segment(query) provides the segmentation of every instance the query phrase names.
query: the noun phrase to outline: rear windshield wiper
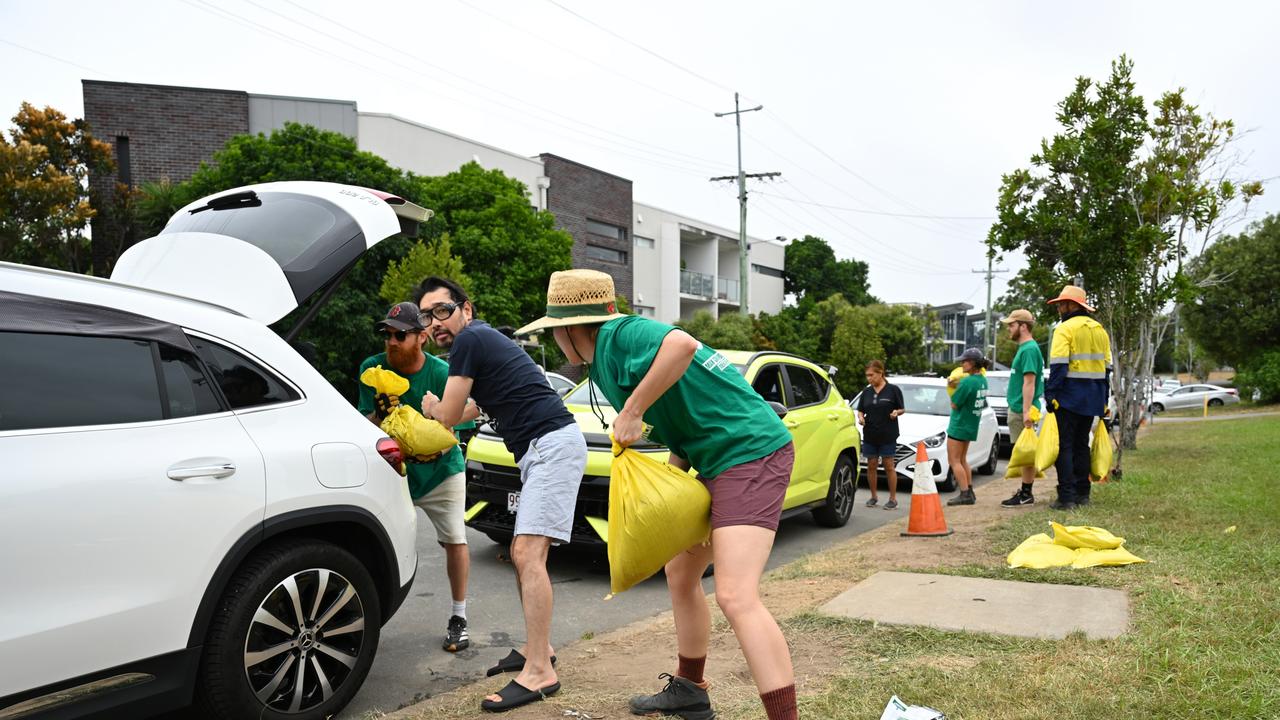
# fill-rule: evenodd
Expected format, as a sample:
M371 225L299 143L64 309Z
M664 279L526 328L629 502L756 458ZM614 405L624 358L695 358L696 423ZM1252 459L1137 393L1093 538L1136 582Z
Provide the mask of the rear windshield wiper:
M262 202L254 191L248 190L222 196L212 199L204 205L190 210L188 214L194 214L207 210L225 210L246 207L254 207L261 206Z

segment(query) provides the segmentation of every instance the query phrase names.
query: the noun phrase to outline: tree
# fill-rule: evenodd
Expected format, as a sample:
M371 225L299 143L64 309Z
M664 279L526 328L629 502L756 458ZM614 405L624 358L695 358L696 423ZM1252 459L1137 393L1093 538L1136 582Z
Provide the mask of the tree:
M818 237L807 235L802 239L793 241L785 247L784 292L821 301L838 292L851 304L864 305L877 302L868 289L868 263L851 259L837 260L833 250L826 241Z
M890 373L905 374L921 372L927 369L928 365L925 343L925 328L921 318L905 306L897 305L874 304L867 306L869 321L873 326L883 351L882 359Z
M1146 103L1135 91L1132 62L1123 56L1112 64L1111 76L1102 84L1078 77L1075 88L1057 107L1061 133L1045 141L1031 158L1031 168L1017 170L1003 177L997 219L987 237L992 250L1025 252L1031 269L1020 277L1019 293L1050 298L1065 282L1078 280L1094 298L1101 320L1111 334L1116 373L1113 383L1120 409L1120 463L1125 448L1135 448L1137 427L1146 404L1143 377L1150 377L1160 339L1162 310L1185 289L1181 266L1189 232L1213 234L1232 199L1253 197L1262 190L1258 183L1240 184L1229 181L1222 151L1233 135L1231 123L1204 116L1182 100L1182 90L1165 94L1156 104L1156 120L1149 124ZM1026 306L1043 313L1042 300Z
M70 120L52 106L39 110L25 101L12 120L16 127L10 131L11 143L0 134L0 259L76 272L89 272L92 268L86 226L94 213L86 181L90 173L109 172L113 166L110 146L94 138L83 119Z
M847 306L837 310L837 322L832 338L828 362L841 370L834 378L837 387L846 398L852 398L863 386L863 370L870 361L884 358L885 351L881 343L873 313L868 307Z
M1182 317L1191 338L1214 358L1239 369L1248 367L1263 354L1280 348L1280 216L1270 215L1238 235L1219 239L1189 264L1188 273L1199 291L1195 300L1182 306ZM1185 355L1180 354L1180 362L1185 362Z
M420 185L422 204L434 210L436 214L426 228L428 240L446 232L451 234L453 251L468 268L485 270L472 276L472 296L480 316L495 325L503 324L518 325L545 312L545 290L551 273L571 267L572 236L555 228L552 214L532 210L524 185L496 170L485 170L475 163L468 163L455 172L437 178L423 178Z
M719 350L752 350L756 348L754 340L754 325L751 319L738 313L727 313L716 319L707 310L700 310L689 320L681 323L682 329L709 347Z
M449 278L455 281L470 294L473 281L464 273L462 261L451 254L450 237L446 232L433 242L417 241L403 258L390 262L379 291L379 296L389 305L409 300L415 288L427 277L433 276Z

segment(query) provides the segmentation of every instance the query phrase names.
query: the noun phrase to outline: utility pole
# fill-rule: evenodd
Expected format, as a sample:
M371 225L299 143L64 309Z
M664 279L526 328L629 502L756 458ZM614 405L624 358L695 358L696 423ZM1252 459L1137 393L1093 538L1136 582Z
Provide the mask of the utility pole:
M984 355L990 348L990 357L994 358L994 340L992 324L992 284L994 275L1007 272L1006 268L993 268L994 257L993 253L988 253L988 266L986 270L975 270L971 272L986 275L987 290L986 313L986 318L984 330Z
M739 108L739 94L735 92L735 111L714 114L717 118L734 114L737 134L737 149L738 171L736 176L711 177L712 182L736 180L738 184L740 211L739 247L740 251L740 274L739 305L742 315L749 314L748 302L749 298L749 266L746 217L747 213L746 178L763 179L780 176L780 172L745 174L743 170L741 134L741 113L763 110L763 104L743 110Z

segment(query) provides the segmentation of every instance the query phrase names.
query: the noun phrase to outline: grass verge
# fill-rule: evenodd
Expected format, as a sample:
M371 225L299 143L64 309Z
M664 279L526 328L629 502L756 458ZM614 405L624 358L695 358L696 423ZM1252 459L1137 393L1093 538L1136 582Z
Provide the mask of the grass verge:
M1280 583L1280 473L1280 418L1265 417L1224 424L1167 425L1144 436L1139 450L1126 454L1125 482L1096 486L1093 505L1064 517L1047 511L1048 487L1038 494L1043 505L991 527L986 536L994 547L1010 549L1030 534L1047 531L1047 519L1105 527L1126 538L1129 550L1151 562L1123 568L1029 571L982 563L939 571L992 578L1104 586L1126 590L1131 598L1132 628L1127 636L1103 642L1073 636L1063 641L1046 641L880 626L801 612L783 621L789 636L819 637L843 660L822 691L802 698L801 716L817 718L874 718L892 693L911 703L938 707L954 720L986 718L1077 720L1104 718L1280 718ZM812 561L788 570L804 578L823 577L821 564ZM723 714L727 717L763 717L748 703Z

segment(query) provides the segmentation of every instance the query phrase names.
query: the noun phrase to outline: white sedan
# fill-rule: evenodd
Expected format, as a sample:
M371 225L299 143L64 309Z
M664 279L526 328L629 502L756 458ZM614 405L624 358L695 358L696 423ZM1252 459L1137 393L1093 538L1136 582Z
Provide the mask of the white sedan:
M1186 385L1169 391L1158 391L1154 393L1149 407L1152 413L1160 413L1170 409L1189 408L1200 408L1207 404L1214 407L1240 402L1237 389L1205 384Z
M916 444L923 441L929 460L929 470L940 491L956 490L956 482L947 462L946 431L950 416L950 399L946 391L946 380L942 378L901 376L887 378L888 382L900 388L903 394L906 413L898 418L899 436L895 451L895 467L899 478L913 479L916 462ZM969 445L968 460L975 474L990 475L996 473L1000 438L996 416L991 407L987 407L980 418L978 438ZM849 402L856 412L858 396ZM863 428L858 425L860 436ZM865 457L861 461L865 469Z

